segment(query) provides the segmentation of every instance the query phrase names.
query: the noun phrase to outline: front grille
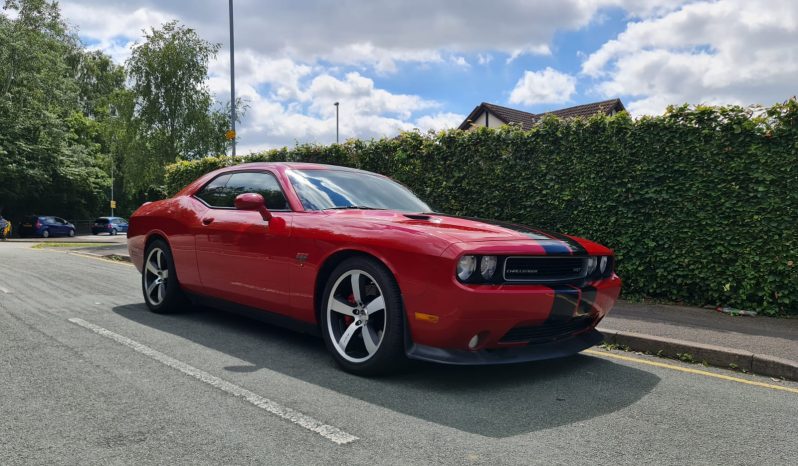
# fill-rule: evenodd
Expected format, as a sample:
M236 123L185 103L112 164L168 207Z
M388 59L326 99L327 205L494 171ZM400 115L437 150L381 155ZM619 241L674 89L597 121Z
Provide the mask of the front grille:
M507 258L504 263L504 281L544 282L566 282L585 278L587 274L587 258L568 256L564 257L556 256L516 256Z
M501 343L515 343L524 342L532 344L549 342L568 337L575 333L590 327L594 319L590 315L557 322L546 322L540 325L534 326L516 327L507 332L500 340Z

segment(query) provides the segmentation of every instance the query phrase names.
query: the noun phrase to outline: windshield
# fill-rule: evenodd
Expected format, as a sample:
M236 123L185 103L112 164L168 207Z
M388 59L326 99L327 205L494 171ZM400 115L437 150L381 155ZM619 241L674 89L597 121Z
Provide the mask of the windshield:
M365 172L342 170L288 170L287 174L305 210L347 209L386 209L411 212L427 212L432 210L405 187L387 178Z

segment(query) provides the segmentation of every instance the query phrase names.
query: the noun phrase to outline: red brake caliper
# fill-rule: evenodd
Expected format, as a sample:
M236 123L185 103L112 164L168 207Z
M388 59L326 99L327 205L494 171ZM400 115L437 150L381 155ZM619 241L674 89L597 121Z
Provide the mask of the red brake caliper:
M344 317L344 322L347 327L353 323L354 321L354 317L346 315ZM355 306L356 302L353 294L350 294L347 298L348 303L353 306Z

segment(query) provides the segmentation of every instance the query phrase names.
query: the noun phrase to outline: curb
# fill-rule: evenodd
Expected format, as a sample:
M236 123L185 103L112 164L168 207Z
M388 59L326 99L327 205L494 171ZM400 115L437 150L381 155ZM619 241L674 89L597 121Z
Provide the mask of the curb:
M112 254L99 254L91 252L85 251L87 252L71 250L67 253L80 256L85 256L100 259L117 262L131 263L131 259L128 255Z
M702 362L717 367L728 369L734 369L766 376L781 378L798 382L798 362L772 356L753 353L741 350L643 334L599 328L598 330L604 335L604 342L629 347L632 351L646 352L672 358L679 359L679 354L688 354L697 362Z

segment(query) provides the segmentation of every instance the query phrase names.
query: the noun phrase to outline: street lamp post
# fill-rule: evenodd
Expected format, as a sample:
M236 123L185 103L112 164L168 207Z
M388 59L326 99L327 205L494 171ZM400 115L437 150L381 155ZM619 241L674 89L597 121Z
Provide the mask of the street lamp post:
M109 117L114 123L112 126L112 138L113 142L112 149L110 152L110 176L111 180L110 191L110 200L109 204L112 218L114 215L115 200L114 195L114 169L115 161L114 154L117 148L117 142L116 123L118 114L115 106L111 105L109 109Z
M232 151L232 156L236 157L236 136L235 132L236 126L236 111L235 88L235 75L234 52L234 33L233 10L233 0L229 0L229 16L230 38L230 57L231 79L231 105L230 116Z
M336 144L340 143L339 142L339 102L335 102L334 104L336 109Z
M114 215L114 207L115 203L114 198L114 163L115 163L113 155L111 155L111 190L110 188L111 194L111 199L110 203L111 213L111 217L115 216Z

